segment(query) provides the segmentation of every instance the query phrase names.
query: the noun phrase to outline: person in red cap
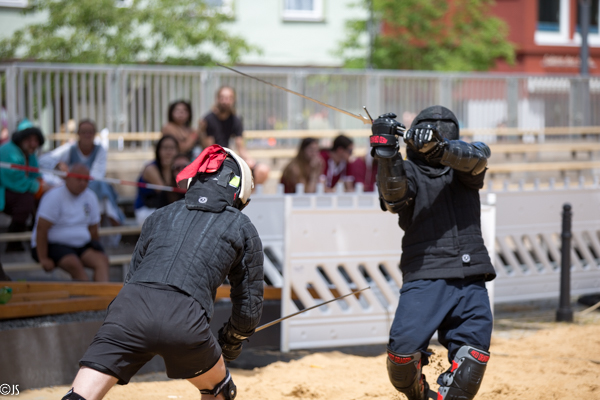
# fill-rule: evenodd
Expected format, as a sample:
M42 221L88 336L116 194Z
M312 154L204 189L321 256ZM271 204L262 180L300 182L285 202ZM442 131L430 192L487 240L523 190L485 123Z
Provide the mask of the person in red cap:
M253 184L251 171L246 163L232 151L216 144L205 149L195 161L178 174L177 181L187 181L188 187L185 198L158 210L146 219L134 252L123 288L109 307L106 318L80 362L80 368L72 387L62 400L102 399L114 384L126 384L140 368L157 354L164 358L167 375L173 379L186 379L200 390L202 399L235 399L236 387L224 362L233 360L242 352L242 342L253 334L262 314L263 292L263 257L262 243L252 222L241 210L249 203ZM227 276L231 285L232 315L219 332L217 340L210 331L209 322L213 314L216 292Z

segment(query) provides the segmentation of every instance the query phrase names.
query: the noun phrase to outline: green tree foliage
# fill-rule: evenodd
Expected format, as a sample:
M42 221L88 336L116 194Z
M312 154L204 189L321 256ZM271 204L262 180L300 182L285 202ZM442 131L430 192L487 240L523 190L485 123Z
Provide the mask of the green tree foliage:
M361 6L368 10L369 2L373 2L374 25L378 26L372 52L372 64L374 68L449 71L462 71L487 70L493 66L496 60L503 59L510 63L514 63L515 56L514 45L507 41L508 28L501 19L490 16L489 10L494 0L362 0ZM367 30L367 20L352 20L347 23L347 38L341 45L339 53L343 58L347 67L362 68L366 67L368 49Z
M222 25L233 18L200 0L30 0L31 7L24 13L42 12L48 16L47 21L29 25L15 32L13 36L0 42L0 60L8 60L16 58L41 61L83 63L154 63L206 65L216 62L214 54L218 54L217 59L223 62L235 63L243 54L258 50L238 36L232 35Z

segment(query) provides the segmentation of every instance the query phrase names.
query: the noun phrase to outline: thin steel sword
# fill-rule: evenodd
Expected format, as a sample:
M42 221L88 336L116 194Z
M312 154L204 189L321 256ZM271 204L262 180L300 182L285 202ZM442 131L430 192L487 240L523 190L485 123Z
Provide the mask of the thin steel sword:
M314 306L305 309L289 315L270 322L261 326L256 328L255 332L257 332L271 326L290 318L305 312L321 306L330 303L361 292L365 290L370 289L370 286L364 288L348 294L344 295Z
M323 106L339 112L357 119L363 122L363 124L372 124L373 121L366 108L363 105L363 108L367 114L368 118L358 113L358 115L328 104L304 95L302 94L286 88L269 82L253 76L246 74L235 69L218 63L216 64L220 66L241 75L258 81L271 86L303 98Z

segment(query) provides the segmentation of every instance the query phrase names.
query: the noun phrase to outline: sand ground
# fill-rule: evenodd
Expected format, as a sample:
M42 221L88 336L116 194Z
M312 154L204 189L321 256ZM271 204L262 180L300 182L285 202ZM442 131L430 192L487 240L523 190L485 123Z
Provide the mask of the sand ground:
M562 324L532 320L496 320L491 349L491 358L477 400L530 400L571 399L600 400L600 311L584 318L578 318L574 324ZM353 400L375 398L379 400L404 399L389 383L386 370L384 354L371 357L362 357L335 352L318 352L290 362L276 362L265 367L252 370L231 370L238 389L237 400L261 399L284 400L304 399ZM109 400L138 400L199 399L199 392L186 381L161 381L161 374L154 374L150 382L138 382L114 387L105 398ZM429 365L423 369L433 389L437 389L435 382L437 376L448 368L447 353L443 347L432 345L433 356ZM25 391L18 397L23 400L44 400L61 398L69 388L62 386Z

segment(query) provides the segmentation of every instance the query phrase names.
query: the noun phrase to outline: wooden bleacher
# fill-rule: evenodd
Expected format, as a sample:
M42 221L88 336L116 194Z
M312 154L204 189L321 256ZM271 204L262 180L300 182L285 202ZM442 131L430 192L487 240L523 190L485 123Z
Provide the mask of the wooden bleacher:
M124 285L121 283L69 282L24 282L0 281L0 287L9 286L13 292L11 300L6 304L0 304L0 320L87 311L105 310ZM281 288L266 286L264 290L264 300L281 299ZM216 300L229 298L230 286L224 285L217 289Z
M600 126L592 127L557 127L541 129L504 128L492 129L463 129L460 134L465 140L482 139L488 143L492 152L488 173L492 176L496 174L535 173L556 173L562 176L569 172L579 174L600 168L594 153L600 153ZM154 158L154 152L150 142L158 140L161 136L161 132L110 133L107 140L125 143L146 141L147 145L137 149L128 149L127 144L122 151L109 151L108 173L112 176L118 175L122 179L135 180L144 163ZM308 137L323 139L332 139L342 131L338 130L256 130L244 132L245 140L262 139L297 139ZM254 158L268 163L272 166L269 179L276 182L280 180L282 166L296 154L296 148L249 148L247 153ZM355 138L366 138L371 134L369 129L343 130L344 135ZM367 151L366 140L356 144L354 154L363 157ZM75 138L75 134L50 134L50 139L62 141ZM552 160L554 154L560 155L560 159ZM587 155L587 159L582 159L581 155Z
M141 231L141 226L134 225L136 226L122 225L124 226L108 227L100 227L98 230L99 236L108 236L117 234L128 235L138 235ZM30 241L32 233L30 230L25 232L13 233L4 233L0 234L0 242L21 241Z
M3 268L6 273L14 272L35 271L42 270L41 265L33 260L29 261L21 262L6 262L2 264ZM98 231L100 236L107 236L117 234L138 235L141 231L141 226L118 226L116 227L100 227ZM10 233L0 233L0 242L21 241L27 241L31 240L32 231L26 231L28 232ZM131 254L122 254L120 255L109 255L109 264L113 266L123 266L123 275L124 275L131 258Z

